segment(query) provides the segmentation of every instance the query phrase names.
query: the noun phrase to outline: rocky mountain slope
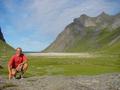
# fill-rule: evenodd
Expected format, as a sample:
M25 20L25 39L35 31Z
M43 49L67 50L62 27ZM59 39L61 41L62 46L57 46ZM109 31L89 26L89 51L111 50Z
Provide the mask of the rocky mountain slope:
M0 41L1 39L4 43L5 41L3 34L1 30L1 27L0 30Z
M7 44L4 38L4 36L1 30L1 27L0 30L0 57L5 56L13 52L14 50L11 46Z
M99 15L95 17L90 17L84 14L79 17L80 18L75 18L72 23L71 23L65 27L64 31L60 33L54 42L43 51L44 52L91 52L95 51L110 52L120 53L120 19L120 13L116 15L109 15L104 12Z

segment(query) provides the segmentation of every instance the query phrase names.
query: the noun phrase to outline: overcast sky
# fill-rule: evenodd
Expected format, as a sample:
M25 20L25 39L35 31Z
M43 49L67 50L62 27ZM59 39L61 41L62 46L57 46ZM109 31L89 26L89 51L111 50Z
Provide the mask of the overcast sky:
M8 43L15 48L18 47L22 47L24 51L39 51L44 49L45 48L53 42L59 33L64 30L65 26L72 22L74 18L76 18L80 16L82 14L86 14L90 16L95 16L99 15L103 11L109 14L113 15L120 12L120 0L0 0L0 25L4 34L5 38L7 42Z

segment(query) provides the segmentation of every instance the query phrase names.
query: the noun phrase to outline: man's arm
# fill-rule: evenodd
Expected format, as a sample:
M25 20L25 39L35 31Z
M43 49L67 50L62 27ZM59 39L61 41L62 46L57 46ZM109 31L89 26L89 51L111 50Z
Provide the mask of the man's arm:
M23 62L21 64L23 65L28 62L28 60L26 56L24 54L23 58Z
M9 72L8 76L9 80L11 79L12 75L11 67L8 65L8 72Z
M8 71L9 73L8 78L11 79L12 75L12 70L11 72L12 68L12 64L14 59L14 57L12 56L8 63Z
M27 60L26 60L21 63L23 65L29 61Z

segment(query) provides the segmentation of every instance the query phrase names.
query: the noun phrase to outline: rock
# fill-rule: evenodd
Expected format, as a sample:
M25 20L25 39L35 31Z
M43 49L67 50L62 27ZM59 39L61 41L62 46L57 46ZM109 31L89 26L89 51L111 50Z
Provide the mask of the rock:
M75 76L77 77L73 76L46 76L36 77L38 76L23 79L21 80L14 80L8 81L6 80L7 83L13 83L11 84L16 86L14 87L10 87L10 89L8 88L2 89L5 90L120 90L120 73L115 73L111 74L107 74L92 76Z

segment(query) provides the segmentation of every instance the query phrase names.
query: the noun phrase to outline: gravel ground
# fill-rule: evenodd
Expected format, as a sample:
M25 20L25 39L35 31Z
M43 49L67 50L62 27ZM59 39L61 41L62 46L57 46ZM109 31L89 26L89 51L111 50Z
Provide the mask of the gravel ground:
M46 76L36 77L38 76L34 77L26 78L18 80L9 80L11 81L4 79L6 80L2 80L4 81L0 83L0 88L1 88L0 90L120 90L120 73L113 73L111 74L107 74L92 76Z

